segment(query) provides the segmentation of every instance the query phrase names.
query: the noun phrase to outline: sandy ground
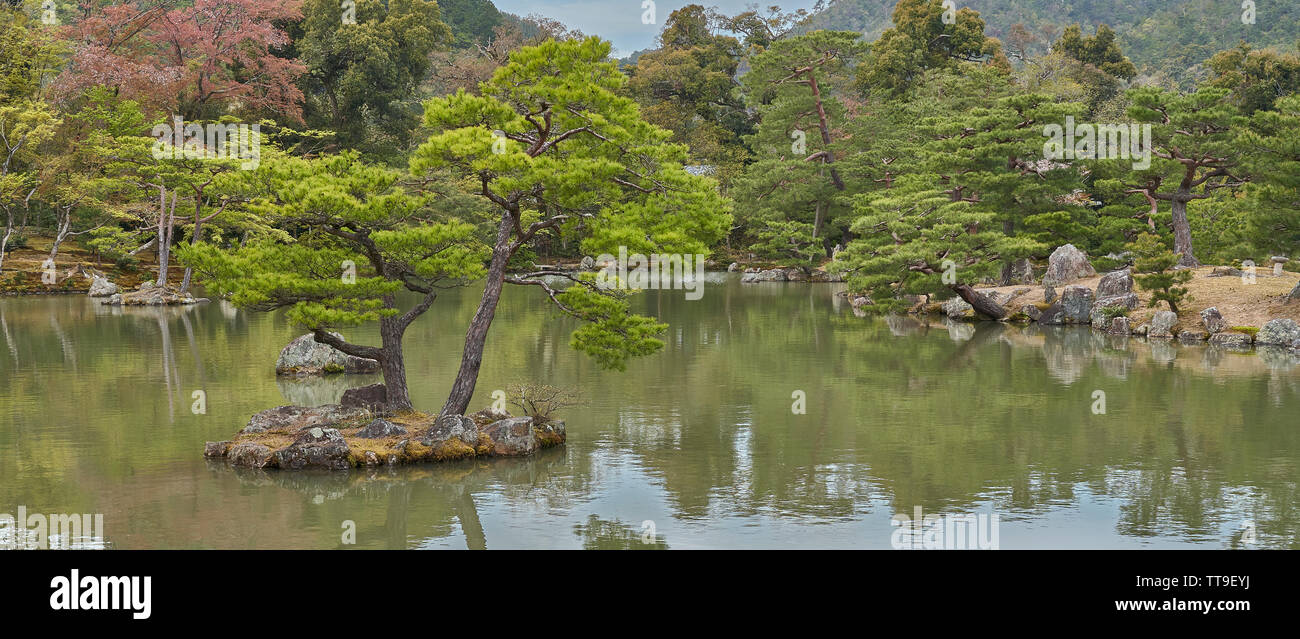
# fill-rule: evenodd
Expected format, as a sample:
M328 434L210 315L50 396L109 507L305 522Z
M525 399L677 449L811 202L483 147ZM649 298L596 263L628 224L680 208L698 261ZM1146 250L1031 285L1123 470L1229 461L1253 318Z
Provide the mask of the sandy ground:
M1285 304L1283 299L1300 281L1300 274L1286 271L1279 277L1273 277L1271 270L1259 268L1253 284L1244 283L1240 277L1207 277L1213 270L1213 265L1195 269L1193 279L1186 284L1189 293L1179 314L1181 325L1200 325L1199 312L1205 308L1216 307L1230 326L1247 326L1262 327L1268 320L1289 318L1300 322L1300 300ZM995 291L1007 294L1026 287L1031 290L1012 299L1008 308L1014 311L1026 305L1044 301L1044 287L1040 285L1014 285L1005 287L979 288L981 292ZM1156 308L1145 307L1151 296L1136 285L1135 290L1143 305L1130 314L1135 326L1147 322L1155 312L1169 309L1163 302ZM1095 291L1102 276L1098 275L1055 287L1058 295L1068 286L1085 286Z

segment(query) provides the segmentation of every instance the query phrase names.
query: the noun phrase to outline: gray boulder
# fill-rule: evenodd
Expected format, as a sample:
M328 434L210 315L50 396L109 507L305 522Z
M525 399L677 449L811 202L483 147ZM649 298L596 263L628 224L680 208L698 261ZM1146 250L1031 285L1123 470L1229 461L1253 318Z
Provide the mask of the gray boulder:
M1260 345L1271 345L1290 346L1300 341L1300 326L1292 319L1274 319L1264 325L1255 337L1255 344Z
M1183 330L1178 333L1178 340L1182 343L1188 344L1193 343L1206 341L1209 337L1209 333L1201 330L1187 329L1188 330Z
M1013 262L1010 269L1010 283L1015 284L1030 284L1034 283L1033 263L1027 258L1022 258Z
M276 374L281 375L315 375L335 372L352 374L379 372L379 364L374 360L356 357L345 354L326 344L317 343L313 334L309 333L294 339L282 350L276 364ZM342 339L338 333L330 333Z
M1209 338L1209 343L1213 345L1235 350L1247 350L1251 347L1252 339L1249 334L1232 332L1222 332L1213 334Z
M1084 252L1070 244L1066 244L1056 249L1049 258L1048 268L1043 280L1043 284L1055 286L1072 282L1083 278L1095 276L1096 272Z
M1244 273L1237 268L1224 266L1213 267L1211 272L1204 277L1241 277Z
M1020 312L1033 321L1038 321L1044 312L1036 306L1037 305L1025 305L1021 307Z
M273 452L269 447L260 444L245 442L235 444L229 448L226 457L229 463L236 466L252 468L265 468L273 464Z
M1171 338L1174 336L1172 330L1178 321L1177 315L1170 311L1160 311L1155 313L1150 323L1147 335L1153 338Z
M333 426L366 418L369 414L368 410L357 408L344 408L340 405L335 404L316 407L283 406L259 412L252 417L241 433L248 434L271 432L296 433L302 430L320 426Z
M1044 289L1044 302L1048 303L1052 303L1056 301L1057 297L1057 293L1054 287L1050 285L1046 285Z
M1134 281L1130 269L1123 269L1106 274L1099 282L1096 292L1096 295L1098 299L1125 295L1133 292Z
M408 430L404 427L382 419L375 419L369 424L355 435L355 437L365 439L379 439L400 436L404 436L408 434Z
M345 409L364 409L373 412L381 412L387 408L387 397L385 384L380 383L344 390L339 404Z
M1042 311L1038 321L1039 324L1048 325L1061 325L1066 323L1066 316L1064 308L1061 303L1058 301L1053 303L1046 309Z
M439 417L423 436L421 443L427 446L438 446L454 439L472 448L477 446L479 438L479 428L473 418L459 415L444 415Z
M1114 296L1097 299L1094 303L1090 313L1090 320L1095 326L1099 324L1104 326L1106 323L1104 309L1109 308L1123 308L1129 311L1137 309L1140 303L1138 296L1134 293L1127 293Z
M483 432L492 440L492 454L500 456L518 456L531 454L537 450L539 446L533 427L533 421L531 417L517 417L496 422L485 428Z
M1291 301L1300 300L1300 281L1297 284L1287 296L1286 298L1288 302Z
M1131 333L1130 320L1128 317L1120 316L1112 319L1107 332L1114 335L1128 335Z
M941 308L945 315L951 319L957 320L975 316L974 308L960 297L954 297L944 302L941 306Z
M580 264L581 269L585 271L590 271L595 270L596 263L594 259L590 256L584 256L581 261Z
M233 443L229 441L222 441L220 442L206 442L203 454L205 458L219 458L226 457Z
M1216 334L1224 331L1227 327L1226 321L1216 307L1210 307L1201 311L1200 316L1204 327L1209 334Z
M337 429L314 427L299 433L291 445L274 452L273 457L277 466L282 469L291 470L314 469L343 470L351 468L350 448Z
M93 279L88 292L88 296L93 297L110 297L119 293L119 289L117 285L103 277L96 275Z
M1091 313L1094 300L1094 295L1091 289L1081 286L1069 286L1062 293L1060 303L1064 311L1064 323L1079 324L1084 324L1091 322Z
M1149 324L1142 324L1133 330L1133 334L1139 336L1147 336L1150 329Z

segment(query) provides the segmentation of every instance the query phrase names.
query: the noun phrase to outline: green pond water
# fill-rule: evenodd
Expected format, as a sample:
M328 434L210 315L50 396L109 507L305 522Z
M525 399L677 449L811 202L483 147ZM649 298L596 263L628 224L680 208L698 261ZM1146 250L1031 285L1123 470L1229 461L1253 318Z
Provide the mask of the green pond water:
M634 302L671 324L663 351L617 372L603 371L567 346L573 322L551 310L536 290L508 290L494 322L474 407L487 406L493 391L523 379L583 388L589 404L566 412L568 444L531 457L321 474L236 470L201 458L204 441L229 439L257 411L289 403L334 403L346 387L377 382L375 377L334 377L310 383L276 379L273 369L278 351L298 333L278 314L250 314L218 302L188 309L110 309L82 297L0 298L0 513L103 513L106 545L112 548L891 548L897 537L892 515L997 515L1000 548L1300 547L1300 360L1284 352L1242 354L1094 334L1085 328L1057 329L854 316L834 285L740 284L736 276L710 273L703 299L688 302L681 291L647 291ZM417 408L436 412L447 395L477 294L468 290L447 292L407 333L409 376ZM376 337L365 328L343 331L358 342ZM206 413L194 414L195 391L206 395ZM355 544L344 544L346 521L355 526ZM795 411L797 390L805 397L805 413Z

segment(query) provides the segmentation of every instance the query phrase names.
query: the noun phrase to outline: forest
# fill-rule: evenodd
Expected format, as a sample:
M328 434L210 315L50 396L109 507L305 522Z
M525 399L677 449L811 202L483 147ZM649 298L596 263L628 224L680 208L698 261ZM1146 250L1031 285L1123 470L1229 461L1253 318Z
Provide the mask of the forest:
M505 284L538 289L559 311L580 321L571 345L611 369L659 349L664 325L631 311L627 292L596 285L589 274L568 274L560 287L546 265L623 251L710 255L712 264L774 265L837 275L877 310L902 311L931 296L971 298L970 286L1010 284L1067 242L1091 256L1101 271L1134 262L1173 311L1181 298L1176 268L1267 263L1300 243L1300 63L1293 7L1200 1L1099 3L899 1L885 11L864 0L819 3L812 11L754 8L731 15L693 4L665 15L656 48L615 60L608 42L542 16L513 17L484 0L170 0L47 2L7 0L0 32L0 202L5 223L0 252L0 289L30 293L73 285L72 264L184 296L195 285L244 309L287 309L288 319L345 353L381 362L395 407L407 408L401 335L447 288L484 285L446 413L462 414L468 406L494 311ZM380 324L382 346L347 343L331 331L372 322ZM1213 35L1193 48L1181 44L1192 30Z

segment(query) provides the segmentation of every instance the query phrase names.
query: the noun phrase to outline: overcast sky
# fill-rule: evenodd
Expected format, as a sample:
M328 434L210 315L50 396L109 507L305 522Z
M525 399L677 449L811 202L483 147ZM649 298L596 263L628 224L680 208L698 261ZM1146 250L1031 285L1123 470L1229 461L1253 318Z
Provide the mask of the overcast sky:
M723 13L732 14L737 13L754 4L764 7L777 4L787 11L811 8L815 0L697 0L693 2L682 0L655 0L656 25L642 24L642 0L492 0L500 10L522 16L536 13L559 20L571 28L575 28L589 35L597 35L614 43L616 57L625 57L638 50L653 47L664 22L672 11L689 4L700 4L707 7L717 6Z

